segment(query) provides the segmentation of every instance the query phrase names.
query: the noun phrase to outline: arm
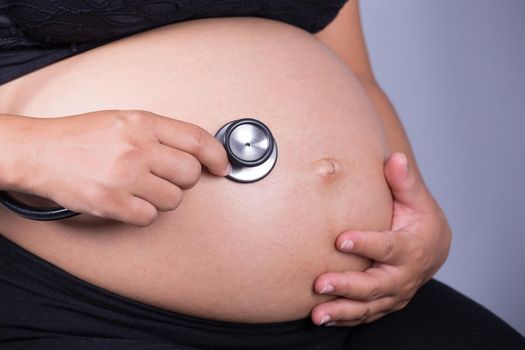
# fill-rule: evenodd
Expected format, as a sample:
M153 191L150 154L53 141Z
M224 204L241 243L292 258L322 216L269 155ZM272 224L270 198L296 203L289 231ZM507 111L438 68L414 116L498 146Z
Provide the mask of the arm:
M29 162L26 161L30 155L31 149L30 144L30 140L25 140L24 137L32 124L28 123L30 117L17 116L4 114L0 114L0 190L15 190L19 189L20 184L25 182L23 179L24 174L30 174L30 171L24 170Z
M336 240L336 247L343 252L360 255L374 260L374 264L363 272L348 271L342 272L328 272L319 276L314 283L314 288L317 293L324 293L343 297L317 305L312 311L311 316L314 323L321 324L329 315L330 325L352 326L362 323L369 323L391 312L400 310L406 306L418 289L432 277L442 265L448 255L451 239L451 231L445 216L438 204L426 187L416 164L415 158L403 127L392 105L374 78L368 56L361 27L357 0L351 0L341 10L337 17L329 26L316 36L339 55L355 74L369 96L383 126L388 147L392 153L385 163L384 170L386 179L392 191L394 202L392 225L390 230L376 232L370 231L363 232L349 231L341 233Z

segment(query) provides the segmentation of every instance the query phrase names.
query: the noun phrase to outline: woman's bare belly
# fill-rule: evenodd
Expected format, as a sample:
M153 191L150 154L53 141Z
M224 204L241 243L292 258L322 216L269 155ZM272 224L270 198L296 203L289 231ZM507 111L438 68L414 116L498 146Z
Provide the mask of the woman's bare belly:
M244 117L257 118L270 127L277 143L280 155L272 173L260 181L248 184L237 183L204 171L198 183L185 192L183 202L176 210L162 213L152 225L141 228L86 215L55 222L37 222L21 218L0 206L0 233L18 244L76 276L108 290L160 308L204 318L246 323L277 322L306 317L314 306L335 297L315 295L312 284L317 276L326 271L364 270L369 264L369 260L336 251L335 238L346 229L384 229L391 226L392 198L383 175L383 163L386 151L380 123L368 99L353 74L335 54L314 36L288 24L257 18L218 18L197 20L165 26L116 41L56 63L0 86L0 112L43 118L65 116L106 109L142 109L199 125L213 134L226 122ZM25 194L11 192L28 203L53 205L51 201Z

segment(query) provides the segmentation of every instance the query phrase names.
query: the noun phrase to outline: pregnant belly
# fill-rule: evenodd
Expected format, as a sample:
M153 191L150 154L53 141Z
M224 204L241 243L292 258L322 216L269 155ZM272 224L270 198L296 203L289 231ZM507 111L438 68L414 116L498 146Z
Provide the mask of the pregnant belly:
M312 284L319 274L329 271L364 270L371 262L360 257L339 252L334 245L337 235L347 229L385 229L391 225L392 197L383 175L383 163L386 151L380 123L355 76L331 50L309 33L287 24L258 18L218 18L196 20L165 26L116 41L48 66L0 87L1 112L42 118L57 117L107 109L141 109L199 125L213 134L227 122L244 117L258 118L271 129L279 149L277 164L270 174L258 182L247 184L234 182L205 171L197 184L184 192L183 202L176 210L161 213L152 225L140 228L83 214L60 222L36 222L24 219L0 207L0 233L27 249L76 276L111 291L160 308L205 318L236 322L277 322L306 317L314 306L335 297L315 295ZM27 202L38 205L50 201L21 193L12 193Z

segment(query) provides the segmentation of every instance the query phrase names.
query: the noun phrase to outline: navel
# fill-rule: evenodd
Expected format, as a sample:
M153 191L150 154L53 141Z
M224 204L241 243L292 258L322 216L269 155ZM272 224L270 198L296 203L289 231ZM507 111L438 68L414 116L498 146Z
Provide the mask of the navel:
M332 177L341 171L341 164L333 158L329 157L325 158L323 158L314 162L314 168L316 173L321 176L326 177Z

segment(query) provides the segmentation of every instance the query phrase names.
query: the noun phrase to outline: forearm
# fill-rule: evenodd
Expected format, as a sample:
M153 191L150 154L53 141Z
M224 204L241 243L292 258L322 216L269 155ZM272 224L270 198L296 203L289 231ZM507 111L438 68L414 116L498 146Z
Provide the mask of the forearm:
M387 96L372 77L359 78L359 79L371 100L374 107L383 125L386 141L389 148L390 152L402 152L408 157L408 165L417 177L423 180L420 173L409 141L407 135L394 107Z
M29 164L34 152L38 152L38 150L34 150L34 143L32 144L30 137L36 126L34 122L36 118L4 114L0 114L0 190L14 190L19 189L22 184L26 182L24 177L37 175L31 172Z

